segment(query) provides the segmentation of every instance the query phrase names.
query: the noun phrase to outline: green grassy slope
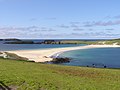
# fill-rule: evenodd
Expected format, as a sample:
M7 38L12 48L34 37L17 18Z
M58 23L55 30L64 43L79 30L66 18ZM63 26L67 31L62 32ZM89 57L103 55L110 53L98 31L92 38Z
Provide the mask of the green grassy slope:
M73 40L68 40L60 41L60 44L89 44L87 45L92 44L97 44L101 45L104 44L111 45L115 43L118 45L120 45L120 39L110 39L112 40L108 40L98 41L87 41Z
M100 69L90 68L67 66L52 65L36 63L29 62L19 61L10 60L0 59L0 86L4 87L4 85L8 86L11 88L17 88L17 90L119 90L120 88L120 70L118 69Z
M65 40L67 41L63 40L65 41L60 41L61 44L95 44L97 42L93 41L95 42L86 41L74 40Z

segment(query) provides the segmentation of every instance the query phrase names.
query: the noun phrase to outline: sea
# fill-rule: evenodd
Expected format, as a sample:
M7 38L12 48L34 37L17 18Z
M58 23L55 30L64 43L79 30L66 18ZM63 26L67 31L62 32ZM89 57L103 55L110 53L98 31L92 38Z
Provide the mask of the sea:
M120 68L120 48L95 48L97 49L93 48L95 49L88 49L78 50L68 51L60 54L59 57L66 57L70 58L70 62L68 63L63 63L58 65L76 66L90 67L103 68ZM0 41L0 51L4 51L19 50L26 50L45 49L58 48L67 47L84 46L84 44L59 44L61 45L53 44L4 44L4 41ZM42 39L38 40L38 39L36 40L34 39L35 42L39 42L43 41ZM89 40L92 41L97 41L95 40ZM58 42L60 40L59 38Z
M75 50L67 52L65 52L61 54L60 53L60 57L66 57L71 58L71 61L68 63L62 63L62 65L79 66L87 67L91 67L104 68L104 67L111 68L120 68L120 48L95 48L97 49L93 48L95 49L89 49Z

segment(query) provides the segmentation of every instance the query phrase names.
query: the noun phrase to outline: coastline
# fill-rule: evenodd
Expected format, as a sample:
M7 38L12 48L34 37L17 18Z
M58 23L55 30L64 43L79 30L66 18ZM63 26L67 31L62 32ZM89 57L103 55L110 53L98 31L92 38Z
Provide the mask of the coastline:
M9 51L5 51L7 52L16 54L20 56L28 58L30 61L41 62L52 61L53 57L52 59L52 56L58 54L57 56L62 53L67 51L76 50L85 49L100 48L115 48L119 47L120 49L120 45L85 45L87 46L83 46L71 47L59 48L45 49L40 50L42 49L34 50L23 50Z

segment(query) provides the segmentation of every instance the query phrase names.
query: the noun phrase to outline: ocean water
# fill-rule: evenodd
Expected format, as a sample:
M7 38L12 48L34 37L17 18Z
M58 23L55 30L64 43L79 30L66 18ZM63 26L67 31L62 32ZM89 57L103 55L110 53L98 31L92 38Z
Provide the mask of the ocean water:
M4 41L0 41L0 51L5 51L18 50L24 50L37 49L42 49L55 48L68 47L81 46L85 45L83 44L84 45L80 44L81 45L77 44L79 45L73 44L62 44L58 45L52 44L53 45L47 44L2 44L6 42ZM66 40L83 40L94 41L101 40L99 39L54 39L55 41ZM27 40L28 42L28 40L36 42L42 42L46 39L20 39L23 40Z
M18 50L25 50L38 49L43 49L56 48L69 47L79 46L83 46L85 44L59 44L61 45L57 44L2 44L6 42L4 41L0 41L0 51L5 51ZM31 40L35 42L42 42L45 40L43 39L21 39L24 40L28 40L26 41L30 40L31 42ZM55 39L55 41L65 40L69 40L67 39ZM90 41L92 41L91 39Z
M60 53L60 57L67 57L71 58L71 62L69 63L63 63L63 65L67 65L78 66L84 66L93 67L93 63L95 66L95 67L99 67L101 68L105 66L107 66L107 68L120 68L120 48L98 48L96 49L90 49L78 50L68 51L70 52L65 52L61 54Z
M79 45L73 44L64 44L58 45L60 44L56 45L58 44L0 44L0 51L6 51L19 50L25 50L38 49L45 49L56 48L69 47L80 46L84 46L81 44L82 45L78 44Z

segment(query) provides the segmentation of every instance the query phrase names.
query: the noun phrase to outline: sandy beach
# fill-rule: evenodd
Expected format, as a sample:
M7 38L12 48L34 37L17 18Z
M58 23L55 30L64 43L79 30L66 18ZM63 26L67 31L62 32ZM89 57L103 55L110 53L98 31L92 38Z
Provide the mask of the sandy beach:
M32 50L22 50L12 51L8 51L6 52L13 53L14 53L20 56L28 58L30 60L37 62L42 62L51 61L52 60L51 56L57 54L57 57L60 53L73 50L85 49L96 48L103 48L112 47L110 48L120 47L120 45L88 45L86 46L82 46L72 47L58 48L48 49L40 50L42 49Z

